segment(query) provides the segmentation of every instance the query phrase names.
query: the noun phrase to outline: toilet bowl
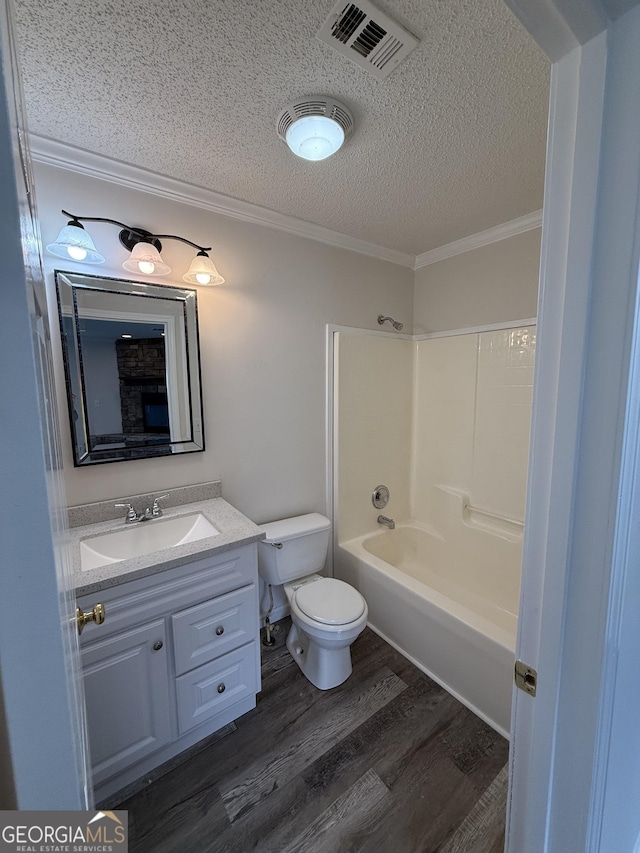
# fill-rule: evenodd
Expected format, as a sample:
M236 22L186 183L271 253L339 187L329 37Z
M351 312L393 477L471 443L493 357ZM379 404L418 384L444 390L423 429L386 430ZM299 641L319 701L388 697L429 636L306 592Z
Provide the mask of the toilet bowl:
M340 580L320 576L317 572L324 567L330 534L330 520L317 513L305 515L274 522L261 526L266 536L258 545L258 567L260 575L266 583L283 587L290 605L292 625L286 641L287 648L305 676L318 688L324 690L336 687L347 679L352 671L350 646L367 624L368 610L366 601L356 589Z
M340 580L315 575L284 585L291 609L292 627L288 635L286 643L288 650L308 680L321 690L331 689L342 683L351 675L352 669L350 646L364 629L368 616L368 608L364 599L357 590Z

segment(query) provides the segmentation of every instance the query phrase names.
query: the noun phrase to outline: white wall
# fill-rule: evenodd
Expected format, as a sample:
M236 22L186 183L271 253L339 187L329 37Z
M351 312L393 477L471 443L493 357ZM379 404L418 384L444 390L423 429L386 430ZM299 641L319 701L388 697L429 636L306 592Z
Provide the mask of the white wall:
M442 331L520 320L536 316L540 255L541 228L536 229L475 249L418 269L415 275L414 316L414 334Z
M410 515L409 496L411 440L413 349L412 341L388 337L339 332L336 356L338 397L337 420L337 535L342 542L376 529L378 513L402 520ZM384 510L375 510L370 497L375 487L382 484L390 489L390 502Z
M104 216L161 233L174 233L213 248L212 256L227 284L212 288L198 287L198 300L206 440L206 452L170 458L121 462L82 469L73 469L59 348L56 369L61 403L67 492L72 505L222 478L224 496L255 521L262 522L304 512L325 510L325 328L327 323L378 329L377 317L380 312L398 317L410 327L412 321L413 273L409 269L275 230L247 223L39 163L35 169L43 243L52 242L65 221L61 207L81 216ZM116 277L129 277L120 266L128 253L119 245L116 227L97 224L88 229L108 262L100 267L84 267L45 256L48 287L53 290L52 270L57 267ZM178 283L193 254L187 246L167 239L162 255L175 271L163 281Z

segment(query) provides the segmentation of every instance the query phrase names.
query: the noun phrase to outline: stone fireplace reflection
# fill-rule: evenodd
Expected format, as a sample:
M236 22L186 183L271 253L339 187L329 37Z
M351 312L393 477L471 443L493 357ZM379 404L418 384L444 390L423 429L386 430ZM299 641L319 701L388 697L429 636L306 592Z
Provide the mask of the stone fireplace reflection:
M123 434L140 438L147 436L156 440L164 436L166 440L170 440L169 418L166 383L166 368L164 338L159 338L116 340L117 363L120 382L120 393Z

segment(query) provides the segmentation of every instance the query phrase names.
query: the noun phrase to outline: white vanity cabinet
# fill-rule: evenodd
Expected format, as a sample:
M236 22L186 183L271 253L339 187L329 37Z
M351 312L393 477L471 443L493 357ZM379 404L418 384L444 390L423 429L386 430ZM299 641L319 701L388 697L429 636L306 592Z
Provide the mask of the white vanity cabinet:
M256 546L254 542L78 598L78 606L89 611L98 600L104 604L107 618L102 625L88 624L80 636L93 778L98 802L253 708L260 685L260 656L258 636L258 586Z

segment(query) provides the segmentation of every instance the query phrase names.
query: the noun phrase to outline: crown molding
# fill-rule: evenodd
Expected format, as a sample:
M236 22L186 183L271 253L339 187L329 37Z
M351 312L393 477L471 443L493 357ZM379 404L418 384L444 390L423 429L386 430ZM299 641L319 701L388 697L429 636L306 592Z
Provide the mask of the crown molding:
M339 248L352 251L415 270L462 253L502 240L541 226L542 222L542 211L535 212L415 256L355 238L330 229L207 189L166 176L84 149L31 133L29 137L31 157L35 161L102 180L131 189L155 195L168 200L189 205L252 224L272 228Z
M417 256L415 261L414 270L418 269L465 252L485 246L542 226L542 209L531 213L505 223L434 249Z
M148 193L173 201L193 206L242 221L271 228L316 241L335 247L349 250L413 269L416 260L414 255L387 248L352 237L322 226L276 212L264 207L236 199L217 192L178 180L61 142L30 133L29 140L31 156L34 161L57 167L139 191Z

